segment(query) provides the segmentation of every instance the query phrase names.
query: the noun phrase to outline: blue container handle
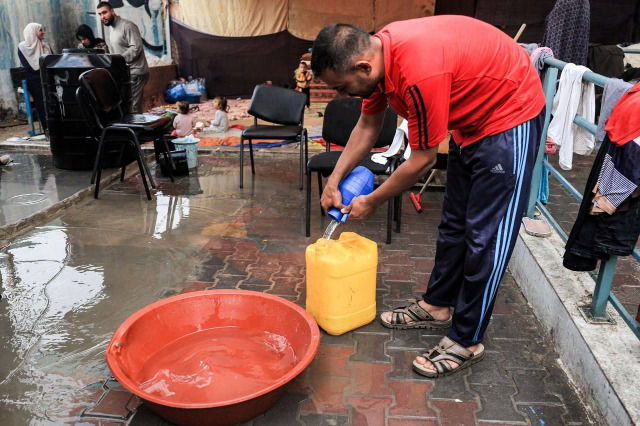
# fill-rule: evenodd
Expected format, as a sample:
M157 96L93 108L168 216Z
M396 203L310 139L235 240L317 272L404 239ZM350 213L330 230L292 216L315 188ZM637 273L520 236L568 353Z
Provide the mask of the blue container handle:
M340 183L339 190L342 196L342 204L345 206L349 205L357 196L370 194L373 190L374 182L374 175L370 170L362 166L358 166ZM328 216L337 221L344 223L347 219L349 214L342 214L340 210L334 207L327 212Z

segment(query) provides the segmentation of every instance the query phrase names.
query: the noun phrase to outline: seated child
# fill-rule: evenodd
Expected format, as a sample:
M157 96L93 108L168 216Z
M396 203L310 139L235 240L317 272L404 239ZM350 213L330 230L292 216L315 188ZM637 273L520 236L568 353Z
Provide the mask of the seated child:
M213 106L216 111L213 119L209 128L207 128L207 131L214 132L224 132L228 131L229 127L227 114L228 108L227 103L227 99L220 96L214 97Z
M176 105L178 112L177 116L174 119L173 124L174 130L171 135L179 137L185 137L193 132L193 124L192 117L188 115L189 111L189 104L185 101L179 101Z

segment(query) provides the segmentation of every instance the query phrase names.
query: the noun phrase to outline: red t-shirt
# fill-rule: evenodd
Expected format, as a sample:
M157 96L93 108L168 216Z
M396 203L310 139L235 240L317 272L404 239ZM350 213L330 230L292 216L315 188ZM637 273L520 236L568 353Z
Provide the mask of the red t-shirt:
M409 123L409 141L413 149L424 149L435 146L445 138L448 130L452 130L455 143L465 146L483 138L508 130L537 116L545 105L545 99L539 77L526 51L505 33L482 21L462 16L445 15L390 23L375 35L382 41L385 67L385 79L376 92L363 101L362 114L375 114L385 109L388 104Z
M640 111L640 82L638 82L619 99L606 122L605 129L611 141L620 146L640 136L640 114L637 113Z

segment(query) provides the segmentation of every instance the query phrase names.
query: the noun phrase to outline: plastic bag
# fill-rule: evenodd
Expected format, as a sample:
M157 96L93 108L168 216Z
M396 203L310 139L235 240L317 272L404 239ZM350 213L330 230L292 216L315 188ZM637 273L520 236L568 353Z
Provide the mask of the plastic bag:
M165 94L165 98L168 103L173 103L184 100L188 94L185 89L184 84L176 84L176 85L167 90Z

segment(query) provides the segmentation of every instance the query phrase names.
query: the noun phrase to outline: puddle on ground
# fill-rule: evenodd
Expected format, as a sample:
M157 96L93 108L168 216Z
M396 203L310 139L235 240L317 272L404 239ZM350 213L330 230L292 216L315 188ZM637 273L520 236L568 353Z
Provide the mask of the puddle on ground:
M57 424L80 421L80 414L93 400L85 395L97 391L90 386L105 380L110 374L104 359L104 351L114 331L134 312L166 295L168 290L180 291L185 281L192 280L193 266L206 252L203 247L212 237L206 233L218 226L229 226L243 229L258 225L269 226L269 221L282 220L282 209L290 209L299 215L304 201L298 196L297 180L275 175L256 180L245 175L245 190L239 190L237 166L225 167L223 162L199 169L199 178L190 177L186 184L176 179L176 186L161 180L153 201L147 201L138 179L128 179L102 191L99 200L90 199L70 208L61 218L21 236L0 250L0 355L0 395L1 417L13 424ZM294 163L285 173L298 175ZM255 167L270 167L269 161L260 161Z

